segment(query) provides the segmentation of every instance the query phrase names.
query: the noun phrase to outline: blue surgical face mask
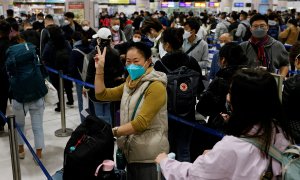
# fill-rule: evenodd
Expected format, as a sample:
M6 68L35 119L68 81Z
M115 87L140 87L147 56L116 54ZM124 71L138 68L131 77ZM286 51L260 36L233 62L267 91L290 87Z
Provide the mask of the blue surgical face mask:
M252 35L256 38L262 38L266 36L267 35L267 31L266 31L262 28L258 28L252 31Z
M131 64L127 66L126 67L126 68L132 80L135 80L142 76L146 71L144 67L139 65Z

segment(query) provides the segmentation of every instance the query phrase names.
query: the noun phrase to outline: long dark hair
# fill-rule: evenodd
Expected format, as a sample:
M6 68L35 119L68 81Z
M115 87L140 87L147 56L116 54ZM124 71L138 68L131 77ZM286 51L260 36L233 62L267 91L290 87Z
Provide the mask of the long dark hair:
M266 153L270 146L272 138L273 128L274 125L280 127L284 134L287 139L291 140L289 132L285 123L281 104L278 93L276 81L274 77L269 73L263 70L253 69L241 69L234 75L232 81L230 91L230 101L232 109L232 114L227 124L227 134L233 135L238 137L245 136L258 137L262 140L264 144L264 149ZM253 128L254 125L258 125L258 129L256 133L249 135L249 131Z
M221 58L225 58L226 67L227 66L233 66L246 65L248 61L247 56L245 55L241 46L233 42L228 42L230 43L226 43L220 50L219 53L219 57Z

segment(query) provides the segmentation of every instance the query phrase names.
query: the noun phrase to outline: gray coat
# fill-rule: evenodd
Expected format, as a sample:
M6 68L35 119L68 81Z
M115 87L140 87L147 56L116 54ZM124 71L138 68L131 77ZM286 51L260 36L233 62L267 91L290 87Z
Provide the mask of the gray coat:
M269 40L265 46L266 57L270 59L270 67L268 71L271 72L275 72L277 68L278 69L279 69L284 66L288 66L289 64L289 60L288 53L282 43L276 40L269 36ZM248 59L248 64L250 67L254 67L261 66L260 62L258 62L257 58L257 54L255 50L251 44L250 45L249 41L245 41L240 44Z

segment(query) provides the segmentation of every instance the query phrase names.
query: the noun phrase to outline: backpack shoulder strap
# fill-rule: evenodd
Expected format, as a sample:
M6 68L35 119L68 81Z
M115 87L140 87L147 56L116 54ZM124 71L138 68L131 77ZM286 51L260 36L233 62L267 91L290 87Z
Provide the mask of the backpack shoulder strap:
M166 67L162 61L163 60L158 60L158 62L160 62L165 69L166 69L169 74L171 71L170 69Z
M186 51L185 53L188 54L202 41L202 39L199 40Z
M74 48L73 50L78 52L82 54L84 56L88 54L85 53L79 49L78 48Z
M275 159L279 162L281 163L282 161L282 152L277 149L277 148L272 145L271 145L269 149L268 153L271 157ZM241 139L252 144L258 148L262 151L264 151L263 149L263 145L261 141L259 139L255 138L248 138L242 137L244 138L239 138Z
M241 23L246 29L250 27L245 24L246 23Z

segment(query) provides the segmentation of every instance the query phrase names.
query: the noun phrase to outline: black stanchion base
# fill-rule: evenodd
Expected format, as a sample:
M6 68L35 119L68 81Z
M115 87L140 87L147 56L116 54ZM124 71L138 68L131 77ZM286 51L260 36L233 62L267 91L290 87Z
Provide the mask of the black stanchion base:
M66 128L64 132L63 129L59 129L55 131L55 136L60 137L66 137L71 135L73 131L73 129L67 128Z

